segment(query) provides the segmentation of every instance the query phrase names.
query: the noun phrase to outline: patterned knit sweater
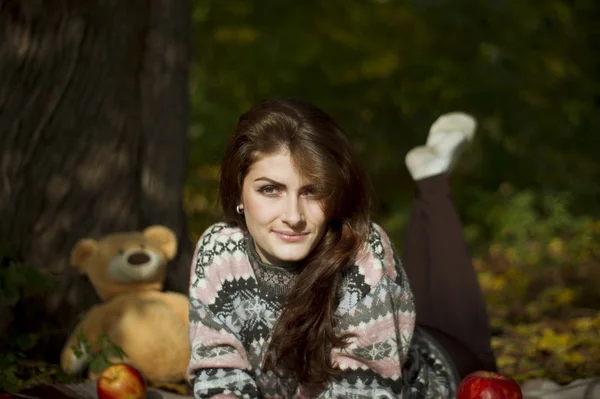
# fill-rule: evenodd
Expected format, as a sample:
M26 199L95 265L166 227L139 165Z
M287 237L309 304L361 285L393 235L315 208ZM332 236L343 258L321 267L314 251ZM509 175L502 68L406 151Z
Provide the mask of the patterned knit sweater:
M265 264L259 259L250 236L235 226L219 223L204 231L197 245L191 274L190 299L190 334L191 356L188 373L196 398L291 398L314 397L316 393L307 391L291 377L279 377L271 371L264 372L261 367L272 329L280 312L285 295L295 275L295 271ZM458 377L450 359L432 337L415 327L415 314L413 298L406 276L387 235L378 225L372 224L368 240L354 266L343 271L342 286L337 312L336 331L355 333L347 348L332 348L331 357L344 373L334 378L316 396L324 398L454 398Z

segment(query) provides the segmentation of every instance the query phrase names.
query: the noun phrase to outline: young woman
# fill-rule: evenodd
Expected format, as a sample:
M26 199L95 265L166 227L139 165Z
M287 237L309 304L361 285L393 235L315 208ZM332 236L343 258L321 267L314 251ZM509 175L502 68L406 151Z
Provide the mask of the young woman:
M220 198L226 221L209 227L199 239L191 272L190 344L192 352L188 373L197 398L211 397L440 398L453 398L460 377L475 369L495 369L484 302L462 236L461 226L448 194L447 173L464 143L472 136L475 127L471 118L460 113L442 117L432 126L427 145L409 152L405 161L417 185L417 194L404 248L404 268L384 230L371 220L369 190L364 172L346 136L329 115L309 103L288 99L274 99L261 102L241 117L222 160Z

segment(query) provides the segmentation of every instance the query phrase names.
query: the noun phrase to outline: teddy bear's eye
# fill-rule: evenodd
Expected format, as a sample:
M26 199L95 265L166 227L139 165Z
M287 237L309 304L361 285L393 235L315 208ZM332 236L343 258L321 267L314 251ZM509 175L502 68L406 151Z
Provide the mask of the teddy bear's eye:
M118 252L119 255L123 255L125 251L122 249L121 248Z

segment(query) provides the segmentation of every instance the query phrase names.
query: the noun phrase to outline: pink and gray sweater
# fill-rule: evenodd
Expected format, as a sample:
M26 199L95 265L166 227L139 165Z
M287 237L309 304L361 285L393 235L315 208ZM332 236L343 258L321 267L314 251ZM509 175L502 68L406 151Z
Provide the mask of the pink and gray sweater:
M286 398L313 397L315 393L304 390L292 377L278 377L272 371L264 372L261 367L264 353L268 345L271 331L280 312L286 292L295 275L295 271L269 265L260 261L250 236L237 227L223 223L217 223L206 230L199 240L192 267L190 289L190 334L191 356L188 373L196 398ZM318 397L329 398L449 398L454 396L458 378L451 361L437 342L423 331L415 327L415 311L413 297L402 266L387 235L378 225L373 224L364 249L353 266L344 270L337 314L337 331L354 333L350 346L342 350L335 348L331 351L332 360L343 370L342 375L331 380Z

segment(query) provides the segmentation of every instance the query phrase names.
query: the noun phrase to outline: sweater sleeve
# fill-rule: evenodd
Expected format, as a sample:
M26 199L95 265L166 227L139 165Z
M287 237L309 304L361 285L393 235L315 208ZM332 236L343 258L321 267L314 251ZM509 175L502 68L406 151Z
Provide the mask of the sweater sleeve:
M439 357L431 357L431 347L426 345L421 335L415 336L415 315L414 300L402 266L389 239L380 227L375 225L371 232L369 253L360 260L358 270L350 280L342 304L342 313L338 323L338 331L354 334L346 348L332 351L332 358L342 371L341 375L331 380L321 397L340 397L358 399L375 397L380 398L448 398L452 395L447 367L438 367Z
M228 261L227 256L219 256L215 251L215 244L224 226L214 225L203 234L199 241L192 266L189 295L190 296L189 333L191 356L187 371L196 398L254 398L259 396L251 367L247 357L246 351L239 338L232 330L228 323L216 314L215 309L223 276L222 271L228 267L222 263ZM229 260L234 261L233 255Z
M406 351L414 323L409 316L404 315L402 309L394 309L391 301L407 295L385 275L374 288L347 313L338 320L338 331L353 334L346 348L332 350L332 360L342 370L342 374L331 379L325 391L321 393L321 398L339 398L364 399L373 397L382 398L398 398L402 394L403 384L401 365L406 357Z

